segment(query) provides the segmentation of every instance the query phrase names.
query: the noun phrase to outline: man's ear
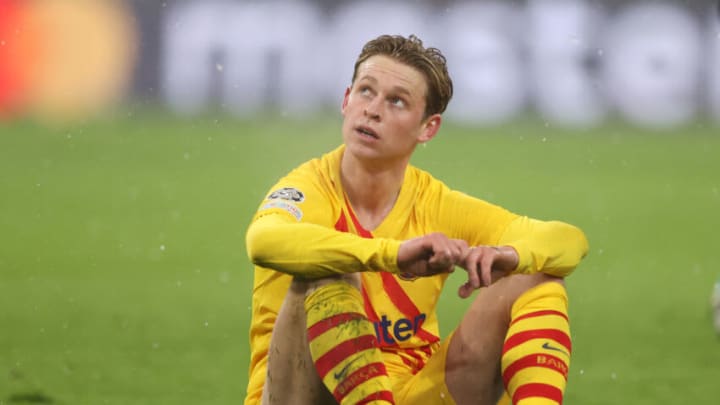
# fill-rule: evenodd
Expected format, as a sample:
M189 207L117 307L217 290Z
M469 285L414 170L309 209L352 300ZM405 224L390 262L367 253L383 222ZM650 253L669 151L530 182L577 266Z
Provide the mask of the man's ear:
M442 122L442 118L440 114L433 114L425 120L425 121L422 125L421 133L417 140L421 143L425 143L428 142L435 137L439 130L440 126Z
M344 95L341 107L341 111L344 115L345 110L347 106L351 88L349 87L347 87Z

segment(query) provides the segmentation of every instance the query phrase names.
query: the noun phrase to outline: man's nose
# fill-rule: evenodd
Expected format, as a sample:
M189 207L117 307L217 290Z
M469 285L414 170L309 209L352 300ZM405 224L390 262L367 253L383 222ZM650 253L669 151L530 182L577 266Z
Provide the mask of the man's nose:
M379 120L381 116L380 115L380 111L381 107L379 104L379 97L375 97L368 102L365 106L364 112L365 116L371 119L375 120Z

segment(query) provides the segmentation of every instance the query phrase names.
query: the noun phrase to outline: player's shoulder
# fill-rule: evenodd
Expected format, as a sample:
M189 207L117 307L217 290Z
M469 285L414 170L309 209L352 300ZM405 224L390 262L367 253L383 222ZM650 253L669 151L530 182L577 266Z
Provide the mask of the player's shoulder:
M320 156L318 156L306 161L298 166L289 173L288 176L299 176L306 177L310 179L317 178L333 178L339 167L342 154L341 148L337 148Z
M446 184L427 171L419 168L413 165L409 165L406 173L405 180L406 184L414 189L418 195L426 193L434 194L449 190Z

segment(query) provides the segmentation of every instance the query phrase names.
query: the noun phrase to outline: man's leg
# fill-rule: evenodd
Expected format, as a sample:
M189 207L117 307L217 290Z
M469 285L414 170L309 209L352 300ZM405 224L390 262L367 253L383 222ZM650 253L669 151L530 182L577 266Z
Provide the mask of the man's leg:
M374 327L364 314L364 307L360 291L360 275L351 275L337 278L312 281L293 280L276 323L269 352L268 376L264 390L263 404L279 404L283 403L304 404L338 403L345 404L393 404L390 382L380 352L376 347ZM287 382L300 377L300 381Z
M306 329L306 315L304 306L307 284L293 281L287 293L275 324L269 348L267 376L263 390L262 405L273 405L296 404L300 405L323 404L335 404L333 397L324 386L315 369L308 347Z
M450 340L446 362L446 384L457 404L495 404L502 393L504 385L515 404L549 403L561 403L566 380L570 349L567 316L567 301L562 281L546 275L539 274L529 276L519 275L503 278L491 286L482 290L473 303Z

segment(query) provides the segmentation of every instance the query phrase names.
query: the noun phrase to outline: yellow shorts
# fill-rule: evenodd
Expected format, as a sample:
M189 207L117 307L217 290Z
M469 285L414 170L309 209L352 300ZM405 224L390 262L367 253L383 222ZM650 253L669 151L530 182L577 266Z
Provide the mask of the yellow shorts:
M428 358L423 368L413 375L408 366L391 358L385 362L389 376L393 385L394 398L397 405L456 405L449 391L445 381L445 368L448 348L451 335L443 340L436 351Z
M393 386L394 399L397 405L457 405L452 397L446 384L445 373L447 354L452 333L447 338L443 339L438 348L427 360L425 366L414 375L405 364L391 359L385 362L387 370ZM499 401L497 405L507 405L511 403L506 392Z

